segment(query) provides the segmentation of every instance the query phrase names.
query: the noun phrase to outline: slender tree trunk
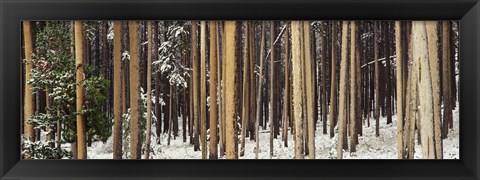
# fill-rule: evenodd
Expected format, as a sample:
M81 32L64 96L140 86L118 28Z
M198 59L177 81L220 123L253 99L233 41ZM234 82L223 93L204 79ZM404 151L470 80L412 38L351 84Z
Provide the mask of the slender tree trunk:
M380 96L379 89L379 84L380 86L379 79L379 71L378 54L379 53L378 46L378 34L377 36L378 23L376 20L374 23L374 48L375 74L375 115L376 123L375 130L377 138L380 134L379 133L379 128L380 108L380 99L379 94Z
M114 21L114 44L113 57L114 55L113 61L114 69L113 67L114 75L114 116L113 144L114 142L113 149L113 159L122 159L122 142L123 130L122 124L123 126L122 107L122 100L123 96L121 96L122 88L122 82L121 77L122 73L121 62L122 64L121 57L121 39L122 35L121 28L121 21Z
M402 99L404 95L402 86L403 76L402 74L403 70L402 42L401 40L402 34L401 30L402 26L400 21L395 21L395 32L396 44L395 42L396 48L396 88L397 94L396 98L397 106L397 139L398 159L403 159L404 150L403 147L403 123L404 117L402 107L403 109L403 101Z
M331 45L332 43L331 51L332 49L331 56L331 82L330 89L331 87L330 94L331 92L330 99L331 97L330 104L330 138L334 138L334 130L336 118L337 95L336 84L336 63L337 65L336 58L336 52L337 42L336 38L337 34L337 27L336 29L337 23L333 21L332 28L332 40Z
M256 116L255 131L256 137L256 148L255 159L258 159L259 149L259 135L260 137L259 130L259 121L260 121L262 117L260 116L262 115L261 110L262 105L261 104L261 98L263 82L264 77L263 76L263 71L264 69L263 64L264 58L265 38L265 22L262 22L261 31L261 36L260 55L260 68L257 93L257 97Z
M217 92L217 54L217 46L218 42L217 41L217 21L210 21L210 57L210 81L210 144L209 159L218 159L217 148Z
M350 152L355 152L356 150L356 145L358 141L358 136L356 128L357 128L356 122L357 120L357 113L359 113L356 106L358 106L356 101L357 97L360 93L356 92L357 91L357 87L355 86L358 86L355 81L361 77L357 77L356 68L355 69L356 63L356 45L357 47L356 36L357 31L356 28L356 24L355 20L350 22L351 31L350 56L350 124Z
M444 108L443 112L442 133L442 137L443 139L447 138L448 134L448 130L449 124L452 120L452 104L456 102L452 102L451 81L452 72L451 71L450 46L450 37L449 39L450 34L449 21L442 21L442 66L443 74L442 72L443 78L442 77L443 102Z
M289 95L289 90L290 82L289 78L290 74L289 63L289 55L290 51L289 46L289 35L288 30L285 34L285 70L284 68L285 74L285 81L284 86L285 84L284 91L284 107L283 124L282 128L283 130L283 134L284 146L288 148L288 121L290 117L288 115L289 109L290 111L289 100L290 96Z
M341 48L342 46L341 55L340 80L339 104L339 108L341 112L339 112L339 127L337 146L337 159L342 159L343 157L343 149L346 147L343 147L344 138L346 134L345 133L345 128L343 128L347 125L346 118L347 117L346 110L347 105L346 102L346 89L347 59L347 41L348 27L348 23L347 21L343 21L342 26L343 26L342 31L342 43Z
M206 135L206 122L207 124L206 117L206 64L206 22L201 20L200 35L200 88L200 120L199 120L201 128L201 141L202 155L202 159L207 159Z
M138 40L138 23L135 21L129 21L130 48L130 84L130 106L131 110L130 129L130 159L141 159L141 146L142 142L141 133L141 113L140 103L141 105L140 90L140 54L139 47L140 43Z
M150 153L149 154L150 149L151 139L151 126L152 122L151 117L151 110L152 106L151 95L151 76L152 50L152 33L151 29L152 29L151 21L147 21L147 30L148 38L147 42L148 42L147 63L146 77L147 81L147 105L146 126L147 130L146 135L146 144L145 159L149 159Z
M248 50L249 44L249 35L247 31L248 27L246 20L244 23L245 29L245 36L244 47L243 54L244 52L243 61L244 61L243 66L243 85L242 106L242 116L241 120L242 124L241 139L241 143L240 156L244 156L245 148L245 138L247 130L246 128L247 124L247 119L249 108L249 86L248 82L249 66L249 48Z
M270 139L270 156L273 156L273 148L274 128L274 115L276 112L274 94L274 83L276 79L274 78L275 76L275 62L274 64L276 52L274 43L276 34L276 24L273 20L270 23L270 79L269 96L270 94L269 101L269 119Z
M327 134L327 109L328 111L327 102L327 85L326 87L327 75L326 71L327 69L327 56L326 58L327 50L327 34L323 34L328 31L328 27L327 22L322 22L321 46L321 57L322 61L321 66L321 84L322 82L321 89L321 96L322 118L321 118L323 122L323 134Z
M198 92L199 86L198 82L199 76L198 58L197 53L197 25L195 21L194 22L193 20L191 29L192 43L192 60L193 80L192 78L193 84L192 88L193 94L192 92L193 100L193 116L194 122L193 126L194 136L194 150L196 151L200 149L199 134L198 126L199 124L199 106L199 96Z
M236 108L235 102L237 97L236 94L236 87L235 83L236 75L236 60L237 62L236 53L236 21L225 21L225 41L226 45L225 52L226 56L225 61L226 66L225 87L225 99L229 99L227 100L225 105L226 121L226 159L237 159L238 155L235 146L237 146L236 141Z
M421 125L421 132L422 150L422 154L423 158L427 159L431 159L435 158L434 146L433 123L434 119L433 112L434 111L432 86L430 70L429 61L428 43L425 41L427 38L427 30L424 21L414 21L412 29L413 33L413 55L414 59L418 59L420 67L419 70L420 77L419 84L419 89L422 91L419 91Z
M307 117L308 125L307 129L308 133L308 153L310 159L315 159L315 155L314 126L315 128L314 113L315 109L314 108L314 87L312 86L313 82L312 76L311 74L315 72L312 69L312 60L310 50L311 52L310 43L310 23L307 21L303 21L303 36L304 42L303 47L305 56L304 57L304 62L303 62L305 70L305 80L306 90L305 88L306 99ZM315 110L318 111L318 109Z
M426 21L426 25L428 44L429 65L430 71L432 91L433 101L433 123L434 141L435 159L443 159L443 151L441 135L441 104L440 81L440 74L438 56L438 46L437 25L437 21Z
M294 138L295 150L295 159L304 159L304 147L302 127L303 115L302 117L303 107L302 109L303 103L303 99L302 95L304 91L303 90L303 84L301 76L303 60L301 55L302 53L302 40L303 34L302 36L301 30L303 26L303 22L299 21L291 21L292 41L292 71L293 79L292 77L293 91L293 99L295 122L295 134Z
M83 59L83 22L79 21L75 21L75 49L76 55L75 53L76 61L76 111L78 112L82 111L84 102L84 91L83 82L85 78L84 74ZM77 133L77 137L78 159L87 159L86 144L86 129L85 131L86 123L83 114L79 113L76 117Z
M28 123L28 121L34 114L34 99L33 94L31 89L32 85L28 83L31 79L32 62L32 42L31 23L28 21L23 21L23 28L25 47L25 61L26 59L25 68L25 78L24 93L25 91L24 98L24 117L23 121L24 127L24 138L29 139L34 142L35 140L35 133L34 126Z
M384 33L385 47L384 45L385 51L385 58L386 65L385 74L384 78L386 79L386 94L385 92L386 100L386 108L387 120L387 124L392 123L392 116L391 97L390 68L390 40L389 36L390 28L390 23L391 22L388 21L384 22Z

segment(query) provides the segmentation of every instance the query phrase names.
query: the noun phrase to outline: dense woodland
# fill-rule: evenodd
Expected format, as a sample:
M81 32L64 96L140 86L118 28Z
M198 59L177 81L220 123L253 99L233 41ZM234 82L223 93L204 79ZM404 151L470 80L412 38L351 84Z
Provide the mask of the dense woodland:
M110 159L153 159L165 149L171 146L171 141L181 141L180 145L192 152L201 152L201 159L237 159L243 157L261 158L258 152L267 152L271 158L276 158L276 149L287 147L292 150L289 157L297 159L318 159L320 143L327 141L334 143L330 158L343 159L345 153L354 153L362 147L363 137L383 138L396 143L396 159L413 159L415 151L419 151L421 159L444 159L444 141L452 134L458 109L458 22L454 21L23 21L22 45L23 115L22 158L27 159L86 159L92 156L88 152L96 142L112 142L111 148L106 148ZM394 135L387 136L387 130L381 126L394 128ZM375 131L367 131L371 126Z

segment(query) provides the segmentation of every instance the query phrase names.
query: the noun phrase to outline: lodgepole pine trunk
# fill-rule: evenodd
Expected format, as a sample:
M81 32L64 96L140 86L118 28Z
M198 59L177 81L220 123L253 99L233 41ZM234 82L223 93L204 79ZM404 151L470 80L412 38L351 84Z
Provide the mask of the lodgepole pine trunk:
M333 21L332 28L331 57L331 82L330 89L331 87L330 94L330 116L330 138L334 138L334 129L336 122L336 113L337 115L336 109L337 103L336 76L337 76L336 67L337 62L336 61L336 51L337 43L336 45L337 39L336 41L337 33L337 23Z
M147 21L147 31L148 37L147 35L148 41L147 39L148 44L147 61L146 80L147 78L147 102L146 129L147 130L146 135L146 144L145 159L149 159L150 158L150 154L151 134L151 123L152 125L151 114L152 103L151 98L151 76L152 50L152 26L151 21Z
M356 86L358 86L355 81L361 77L357 77L356 68L355 69L356 63L356 37L355 39L357 31L356 28L356 24L355 20L350 22L351 32L350 55L350 115L350 148L350 152L355 152L356 150L356 145L358 141L357 127L356 122L357 124L357 113L361 113L357 111L357 99L356 97L360 94L356 92L357 88Z
M403 82L403 63L402 44L401 38L402 34L401 30L402 26L400 21L395 21L395 37L396 43L395 41L396 49L396 88L397 94L396 98L397 106L397 151L398 149L397 158L399 159L403 159L404 150L403 147L403 122L404 118L403 109L403 100L402 100L404 95L402 83L400 82Z
M205 21L201 21L200 34L200 103L200 117L199 121L201 129L201 143L202 159L207 159L206 135L206 110L207 112L206 105L206 23Z
M295 149L295 159L304 159L304 147L302 127L303 116L302 115L303 107L302 109L303 103L302 105L303 100L302 96L303 92L303 84L301 76L302 57L301 54L302 49L301 45L302 37L301 30L302 26L302 22L298 21L291 21L292 41L292 69L293 99L293 108L295 119L294 117L295 131L294 141Z
M265 22L262 22L261 31L261 36L260 55L260 68L257 93L257 97L259 97L255 100L257 101L256 112L255 132L256 149L255 150L255 159L258 159L259 149L259 122L261 118L261 99L263 80L264 79L263 74L264 67L263 66L264 57L265 39Z
M140 54L139 47L140 43L138 40L138 23L135 21L129 21L130 50L130 75L130 106L131 110L130 129L130 148L131 152L130 157L132 159L141 159L141 146L142 142L141 133L141 113L140 105L141 101L140 94L140 59Z
M32 40L31 25L30 21L23 21L23 28L25 48L25 61L26 59L25 68L25 74L24 97L24 115L23 119L24 131L24 138L29 139L33 142L35 141L35 133L34 126L28 123L28 121L34 114L34 99L33 94L31 89L32 85L27 83L31 78L32 61L32 50L33 52L32 44Z
M236 150L235 146L237 146L236 139L236 107L235 103L237 98L235 81L236 77L236 60L237 62L236 53L236 21L226 21L225 24L225 74L225 99L227 99L225 105L225 113L226 117L225 121L226 129L226 159L238 159L238 153Z
M121 26L122 25L121 21L114 21L114 44L113 57L114 89L114 119L113 142L113 159L122 159L123 130L123 126L122 107L124 105L122 102L122 98L124 98L122 95L122 79L121 77L123 72L121 66L122 66L121 55L121 39L122 35Z
M78 112L82 111L84 102L84 90L83 83L85 76L84 77L83 56L83 22L79 21L75 21L75 47L76 69L76 111ZM85 131L86 123L83 114L77 114L76 118L77 124L76 122L77 128L77 151L78 159L87 159L86 138L86 129Z
M218 159L217 140L217 91L217 52L217 43L218 45L217 38L217 21L209 21L210 32L210 51L209 49L210 54L209 59L210 57L210 74L211 72L210 81L210 119L210 144L209 159Z
M379 94L380 96L379 89L379 84L380 86L379 79L379 71L378 54L379 53L378 46L378 34L377 36L378 23L376 20L374 23L374 48L375 74L375 78L374 76L375 82L375 115L376 123L375 130L377 138L380 134L379 133L379 127L380 109L380 99Z
M312 64L310 42L310 23L304 20L303 25L304 33L303 31L304 38L304 42L303 47L305 56L303 62L305 71L305 80L306 90L305 88L306 95L307 121L308 121L307 125L308 137L308 153L310 159L315 159L315 152L314 129L315 125L314 116L314 111L319 109L314 109L314 94L313 80L311 75L313 72L312 68Z
M346 149L343 146L344 139L346 135L344 131L345 131L346 121L347 114L346 113L347 104L346 103L346 89L347 83L346 85L347 65L347 42L348 26L348 22L343 20L342 24L343 28L342 29L341 61L340 74L340 88L339 97L339 111L340 109L338 121L339 121L338 133L337 150L337 159L342 159L343 157L343 149Z

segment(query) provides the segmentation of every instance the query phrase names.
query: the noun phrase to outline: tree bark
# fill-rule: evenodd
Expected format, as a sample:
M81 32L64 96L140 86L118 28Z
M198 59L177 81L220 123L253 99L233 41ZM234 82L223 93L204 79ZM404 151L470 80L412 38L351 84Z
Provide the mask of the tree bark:
M75 21L75 40L76 74L76 111L81 112L83 108L84 100L84 88L82 84L85 78L84 72L83 61L83 22L79 21ZM77 127L77 143L78 159L87 159L86 140L86 129L85 131L86 123L82 112L76 115Z
M356 63L356 35L357 31L356 28L356 24L355 20L350 22L351 31L350 56L350 152L355 152L356 150L356 145L358 141L358 137L356 128L357 114L357 104L356 100L358 95L356 91L358 86L355 81L361 77L357 77L356 68L355 69Z
M336 45L337 39L336 41L337 31L337 23L334 21L332 25L332 34L331 51L332 49L331 56L331 82L330 89L331 87L330 94L330 116L330 138L334 138L334 129L336 122L336 113L337 100L336 79L336 73L337 75L336 68L336 63L337 65L336 58L336 51L337 43Z
M303 99L302 95L304 91L303 90L303 84L301 76L302 67L302 60L301 56L302 50L301 44L302 38L301 29L304 23L300 21L291 21L292 41L292 69L293 99L293 103L295 131L295 137L294 141L295 149L295 159L304 159L304 149L302 121L303 121L302 113L303 111L302 104Z
M32 40L31 25L30 21L23 21L23 28L25 47L25 59L26 61L25 66L25 70L24 101L24 115L23 119L24 129L24 138L28 139L33 142L35 141L35 133L34 126L28 123L28 121L34 114L34 99L33 94L31 89L32 85L28 83L31 79L32 62L32 49L33 51L32 44L33 46Z
M207 159L206 135L206 102L206 23L205 21L201 21L200 34L200 117L199 121L201 128L201 141L202 155L202 159Z
M141 133L141 120L142 114L140 106L141 103L140 92L140 55L139 47L140 43L138 40L138 23L135 21L129 21L130 48L130 82L130 114L131 112L130 121L130 152L131 150L130 159L141 159L141 146L142 142Z
M256 109L256 113L255 134L256 134L255 138L256 144L255 159L258 159L259 149L259 123L262 117L260 116L262 115L261 110L261 98L263 82L264 77L263 76L263 71L264 69L263 64L264 58L265 38L265 22L262 22L261 31L261 36L260 55L260 68L257 93L257 97L258 97L256 102L257 104Z
M122 61L121 60L121 39L122 35L121 28L121 21L114 21L114 45L113 56L114 86L114 117L113 144L114 142L113 149L113 159L122 159L123 127L122 106L122 93L122 81L121 77L123 72L121 66Z
M343 149L344 149L343 145L344 139L346 135L344 131L345 131L346 121L347 114L346 113L347 104L346 103L346 90L347 60L347 42L348 26L348 22L343 20L342 24L343 28L342 29L342 39L341 60L340 75L340 79L339 106L339 111L340 109L338 121L339 120L338 134L337 149L337 159L342 159L343 157Z
M315 159L315 140L314 129L315 125L314 116L314 94L313 94L315 90L313 86L312 87L313 81L311 74L315 72L312 69L312 64L310 42L310 23L304 20L303 25L304 33L303 31L304 39L304 44L303 48L305 52L304 61L305 72L306 96L307 119L308 123L307 122L308 128L307 127L308 135L308 153L310 159ZM318 109L315 110L318 111Z
M236 97L236 87L235 83L236 75L236 38L236 21L225 21L225 41L226 45L225 52L226 56L225 61L226 70L225 68L225 99L229 99L226 101L225 108L226 120L225 118L226 126L226 159L238 159L238 154L236 150L235 146L237 146L236 141L236 115L235 113L236 109L235 105Z
M151 21L147 21L147 31L148 37L147 35L148 41L147 39L148 44L147 61L146 80L147 78L147 105L146 126L147 130L146 135L146 144L145 159L149 159L150 154L151 134L151 123L152 125L151 118L151 110L152 106L151 95L151 74L152 50L152 33L151 29L152 29Z
M379 53L378 46L378 34L377 36L378 23L376 20L374 23L374 48L375 74L375 113L376 125L375 130L377 138L380 134L379 133L379 128L380 108L380 99L379 94L380 96L379 89L379 84L380 86L379 79L379 71L378 54Z
M442 138L444 139L448 137L448 132L449 122L451 122L453 118L452 115L452 99L451 85L452 87L451 80L452 73L451 71L450 46L450 27L448 21L442 21L442 67L443 73L442 71L443 79L442 77L443 102L444 108L443 112L442 133Z
M217 38L217 21L209 21L210 31L210 51L209 49L210 54L209 58L210 58L210 96L210 143L209 159L218 159L217 148L217 91L217 43L218 45Z
M192 78L193 84L192 88L193 94L192 92L193 100L193 118L194 122L193 126L194 136L194 150L196 151L200 149L200 142L198 126L199 124L199 93L198 95L199 83L198 81L199 77L199 69L198 65L197 46L197 25L195 21L193 21L192 24L191 28L192 44L192 62L193 80Z

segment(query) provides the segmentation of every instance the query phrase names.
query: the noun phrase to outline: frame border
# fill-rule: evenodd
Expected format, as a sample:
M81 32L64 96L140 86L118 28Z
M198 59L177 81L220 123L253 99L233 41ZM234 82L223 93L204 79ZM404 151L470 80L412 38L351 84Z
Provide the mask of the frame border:
M480 50L480 4L478 0L289 0L117 0L0 0L0 143L0 179L153 179L210 179L214 178L229 179L351 179L480 179L480 114L479 110L480 96L479 70ZM192 160L74 160L20 160L20 130L21 108L20 51L20 20L103 20L151 20L155 19L178 20L192 19L213 20L225 19L234 20L321 20L325 19L332 20L427 20L450 19L460 20L460 73L460 130L460 160L411 160L407 161L397 160L320 160L316 161L304 160L216 160L212 161Z

